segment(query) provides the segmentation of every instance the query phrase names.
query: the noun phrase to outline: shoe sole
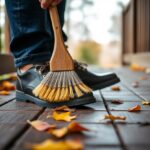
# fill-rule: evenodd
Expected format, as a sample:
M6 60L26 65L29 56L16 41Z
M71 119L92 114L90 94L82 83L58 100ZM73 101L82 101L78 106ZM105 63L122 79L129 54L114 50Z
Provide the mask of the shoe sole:
M24 92L16 90L16 101L27 102L31 102L36 104L41 107L45 107L52 108L61 106L66 105L72 107L83 105L94 103L96 102L96 101L92 93L85 95L87 96L81 96L83 97L73 99L65 102L47 102L43 100L40 100L40 99L30 95L24 93Z
M99 90L105 88L109 86L111 86L121 81L120 80L119 78L114 78L116 79L109 80L100 84L97 84L90 87L94 90Z

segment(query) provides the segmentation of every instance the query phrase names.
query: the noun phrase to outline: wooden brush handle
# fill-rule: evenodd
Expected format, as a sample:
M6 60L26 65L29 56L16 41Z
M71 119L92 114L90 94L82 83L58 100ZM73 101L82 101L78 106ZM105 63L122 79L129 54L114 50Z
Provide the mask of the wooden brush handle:
M62 30L60 24L59 17L58 13L57 8L56 6L53 6L49 8L50 18L51 16L52 25L54 33L54 38L55 40L53 53L50 61L50 70L53 71L61 71L74 70L74 64L72 58L67 50L66 46L65 46L62 34Z

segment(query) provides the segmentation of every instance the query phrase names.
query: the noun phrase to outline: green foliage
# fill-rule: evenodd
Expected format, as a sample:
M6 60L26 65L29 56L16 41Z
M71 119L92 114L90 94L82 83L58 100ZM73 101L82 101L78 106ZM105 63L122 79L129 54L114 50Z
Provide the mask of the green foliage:
M88 63L89 64L98 64L99 58L99 56L101 48L100 44L97 43L93 41L88 40L86 41L81 41L77 46L75 49L75 53L76 57L75 55L76 59L78 59L79 61L83 61Z

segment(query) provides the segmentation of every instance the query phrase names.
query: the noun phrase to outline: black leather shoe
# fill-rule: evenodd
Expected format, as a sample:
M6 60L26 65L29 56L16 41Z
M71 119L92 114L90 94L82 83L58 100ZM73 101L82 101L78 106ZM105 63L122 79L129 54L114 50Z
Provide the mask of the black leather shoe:
M18 79L16 85L16 100L19 101L27 101L32 102L40 106L44 107L48 107L53 108L51 107L56 107L64 105L71 106L76 106L88 104L93 103L96 101L92 93L86 94L81 97L72 99L68 101L62 102L50 102L42 100L35 96L34 96L32 92L35 87L39 84L44 77L49 71L49 66L48 64L44 64L42 65L38 65L34 66L24 73L21 73L18 69L17 73L18 75Z
M96 75L89 71L88 72L87 66L86 64L77 62L78 61L74 61L75 67L76 72L82 81L92 89L95 90L102 89L117 83L121 81L120 80L115 73L107 73L99 75Z
M102 89L115 84L119 82L120 82L120 80L116 74L114 73L106 73L98 75L95 74L89 71L88 72L87 65L88 64L78 62L75 60L74 59L75 70L78 75L83 82L84 83L90 87L91 89L95 90ZM47 66L45 70L48 72L49 70L49 63L47 63Z

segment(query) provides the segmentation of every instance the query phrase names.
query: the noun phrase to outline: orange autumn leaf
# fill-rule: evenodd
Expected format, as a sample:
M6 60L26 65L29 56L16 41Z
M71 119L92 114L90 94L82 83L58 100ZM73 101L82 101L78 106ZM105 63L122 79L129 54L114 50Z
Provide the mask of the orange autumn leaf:
M112 89L112 91L120 91L121 90L119 86L114 86L110 89Z
M116 100L112 100L111 103L116 104L123 104L123 102L121 100L117 99Z
M133 107L128 109L128 112L133 112L140 111L141 110L141 106L139 105L137 105Z
M89 129L88 129L76 122L71 122L68 126L68 131L72 133L75 132L89 131Z
M81 142L72 140L58 141L57 142L49 139L39 144L34 144L30 146L32 149L33 150L83 150L83 146Z
M145 71L146 68L142 66L135 64L131 64L130 69L134 71L143 71L141 72Z
M11 93L7 91L2 90L4 91L0 91L0 95L9 95Z
M7 81L3 81L2 84L2 85L4 88L4 89L9 91L14 90L16 89L14 84L12 84L12 83Z
M50 131L47 132L51 134L58 138L61 138L65 136L68 132L68 128L66 127L65 127L58 129L54 129Z
M53 135L58 138L62 138L63 137L69 133L75 133L85 131L89 131L89 129L88 129L76 122L72 122L66 127L65 127L58 129L53 129L49 131L46 131L49 133Z
M9 80L14 81L18 80L17 79L17 75L16 74L12 74L9 76Z
M0 91L4 90L4 88L1 84L0 87Z
M75 116L77 115L71 116L71 112L66 112L58 113L57 111L53 111L52 115L53 116L51 117L57 121L64 121L69 122L77 117Z
M55 111L65 111L74 112L75 110L68 107L69 106L64 105L64 106L57 107L54 109L52 110Z
M150 101L144 100L142 100L142 104L145 105L150 105Z
M106 115L105 114L104 119L109 119L113 121L116 120L126 120L126 117L124 116L118 116L110 115Z
M44 131L56 128L56 126L54 125L50 125L46 122L45 122L39 120L31 121L27 120L28 123L34 128L39 131Z

